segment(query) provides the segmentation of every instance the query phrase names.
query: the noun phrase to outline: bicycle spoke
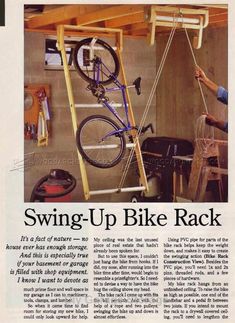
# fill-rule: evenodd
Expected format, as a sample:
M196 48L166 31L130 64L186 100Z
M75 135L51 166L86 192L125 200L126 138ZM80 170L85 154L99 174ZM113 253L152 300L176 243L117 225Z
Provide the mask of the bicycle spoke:
M99 82L102 84L108 84L112 82L114 78L113 76L117 76L120 68L118 58L116 54L112 48L108 44L103 41L98 39L95 44L92 50L94 51L94 55L92 58L88 57L83 57L83 55L87 55L87 53L83 53L83 50L89 50L90 44L93 39L89 38L83 40L76 45L74 51L73 57L74 65L76 69L83 79L84 78L87 82L98 81L97 77L98 77L97 73L98 71L95 67L95 65L99 66L100 70L99 71ZM93 69L88 62L93 62Z
M77 139L79 149L85 159L93 165L102 168L106 168L118 163L122 156L125 148L125 143L123 135L118 136L114 135L110 135L113 131L118 130L118 126L110 119L106 117L100 116L91 116L86 119L79 127L79 135Z
M89 72L89 70L87 66L86 65L87 76L90 77Z

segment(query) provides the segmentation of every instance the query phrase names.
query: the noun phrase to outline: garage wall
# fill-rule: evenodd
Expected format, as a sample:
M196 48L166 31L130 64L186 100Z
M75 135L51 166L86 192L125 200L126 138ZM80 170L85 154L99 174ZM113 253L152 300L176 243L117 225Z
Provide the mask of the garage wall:
M192 55L184 32L175 34L174 38L163 70L157 91L156 102L156 129L158 135L170 136L194 140L194 126L196 120L204 110L204 107L197 81L194 78L194 65ZM202 67L208 76L217 83L227 88L227 70L228 66L227 57L227 27L222 28L207 28L203 34L203 43L201 48L194 51L198 65ZM227 107L216 100L212 93L204 87L203 88L208 107L209 113L220 119L227 120ZM157 56L157 66L159 65L168 37L167 35L157 36L156 58ZM221 139L226 139L227 135L216 129L216 138Z
M68 101L64 75L63 71L49 71L44 69L44 35L39 33L34 33L26 32L25 37L25 84L40 83L46 83L51 84L52 129L48 147L38 147L31 141L25 141L25 153L29 153L34 152L34 158L31 158L29 167L25 167L25 201L28 201L34 184L52 168L62 168L72 173L77 179L77 187L73 194L73 201L83 201L83 197L78 160L77 159L76 146L71 123L71 117L68 106ZM142 76L142 92L141 96L137 96L134 90L130 92L134 111L137 123L138 124L140 120L155 76L156 66L156 50L154 46L152 47L147 46L145 40L133 40L127 39L124 43L123 59L127 77L128 83L132 83L138 76ZM87 170L91 189L104 189L117 187L124 166L124 162L115 167L107 170L95 168L87 164ZM85 89L88 84L79 78L76 72L72 72L71 75L74 88L75 103L96 103L96 99L89 93ZM92 198L91 201L129 201L130 194L121 194L105 195ZM94 114L109 114L103 109L78 109L78 120L83 120L86 116ZM136 186L137 182L136 169L136 165L132 165L125 186L131 185ZM151 121L156 124L156 102L154 98L146 123ZM119 97L114 97L115 102L119 102ZM107 40L111 45L111 39Z

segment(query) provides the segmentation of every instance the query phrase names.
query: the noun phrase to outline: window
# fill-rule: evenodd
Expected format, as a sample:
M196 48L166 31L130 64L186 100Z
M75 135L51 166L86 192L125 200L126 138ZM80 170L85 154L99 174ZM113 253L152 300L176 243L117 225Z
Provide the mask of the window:
M55 37L47 36L45 39L45 69L56 70L62 70L63 68L63 64L62 57L60 52L57 48L57 41ZM68 64L71 70L74 70L72 59L73 55L73 50L75 46L75 44L81 40L82 39L66 39L65 37L65 44L67 59ZM90 67L91 69L91 64L89 60L90 54L90 49L88 48L84 48L83 51L79 51L80 57L77 58L81 62L80 66L84 66L84 69L86 66L86 69Z

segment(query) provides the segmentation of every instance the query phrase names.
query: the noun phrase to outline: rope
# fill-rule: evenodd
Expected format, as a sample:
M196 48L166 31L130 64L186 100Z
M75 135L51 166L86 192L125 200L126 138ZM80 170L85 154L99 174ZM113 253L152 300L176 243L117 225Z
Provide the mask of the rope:
M140 124L137 134L134 140L134 146L131 150L124 169L122 177L118 186L119 190L123 185L125 180L133 157L136 143L137 143L143 127L155 92L168 54L177 26L174 18L174 23L169 36L159 67L151 90ZM209 147L213 144L214 134L214 129L206 124L206 116L202 114L197 120L195 129L196 143L201 153L206 153ZM198 66L196 59L188 33L186 28L184 28L186 36L194 62L195 66ZM197 79L206 114L208 114L208 109L203 90L199 79Z
M206 115L201 115L197 120L195 126L195 139L198 150L201 155L204 155L208 153L208 149L213 145L214 141L214 128L210 126L206 123ZM188 40L189 46L191 51L195 66L198 66L196 59L188 33L186 28L184 28L187 40ZM208 109L204 94L203 92L201 83L199 79L197 79L198 83L205 110L205 111L208 115Z
M155 78L146 106L144 110L144 111L137 134L134 140L134 146L131 150L124 169L122 177L118 186L118 188L122 188L128 172L134 153L135 149L135 145L137 144L139 136L141 133L143 127L150 107L152 102L153 97L155 93L161 74L163 68L167 57L168 52L174 36L176 28L176 24L175 23L171 30L165 49Z
M191 51L195 66L198 66L194 52L192 46L191 42L189 38L189 36L186 28L184 28L187 40L188 40L188 43ZM208 113L208 109L204 94L203 92L201 83L199 79L197 79L198 83L202 98L205 109L205 112Z
M213 145L214 141L214 128L206 124L206 115L202 115L196 120L195 129L195 139L198 150L201 155L206 155L208 152L209 147Z

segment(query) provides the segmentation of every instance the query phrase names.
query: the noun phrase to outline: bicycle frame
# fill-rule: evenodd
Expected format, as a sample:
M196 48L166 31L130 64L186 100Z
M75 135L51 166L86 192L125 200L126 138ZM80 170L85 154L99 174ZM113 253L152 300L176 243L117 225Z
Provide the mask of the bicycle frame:
M113 131L109 133L103 138L101 139L103 140L110 136L125 132L130 130L134 128L130 124L128 112L128 108L126 96L126 89L127 87L123 84L120 83L116 77L116 76L112 75L112 74L108 68L101 60L102 59L95 59L94 64L94 79L96 83L97 86L98 84L99 86L102 67L104 67L107 71L113 78L113 83L117 86L115 87L109 88L105 88L105 92L110 92L121 91L124 108L125 110L126 122L120 117L118 113L112 105L108 103L108 100L101 100L102 104L116 117L123 126L123 128L121 128L115 131Z

